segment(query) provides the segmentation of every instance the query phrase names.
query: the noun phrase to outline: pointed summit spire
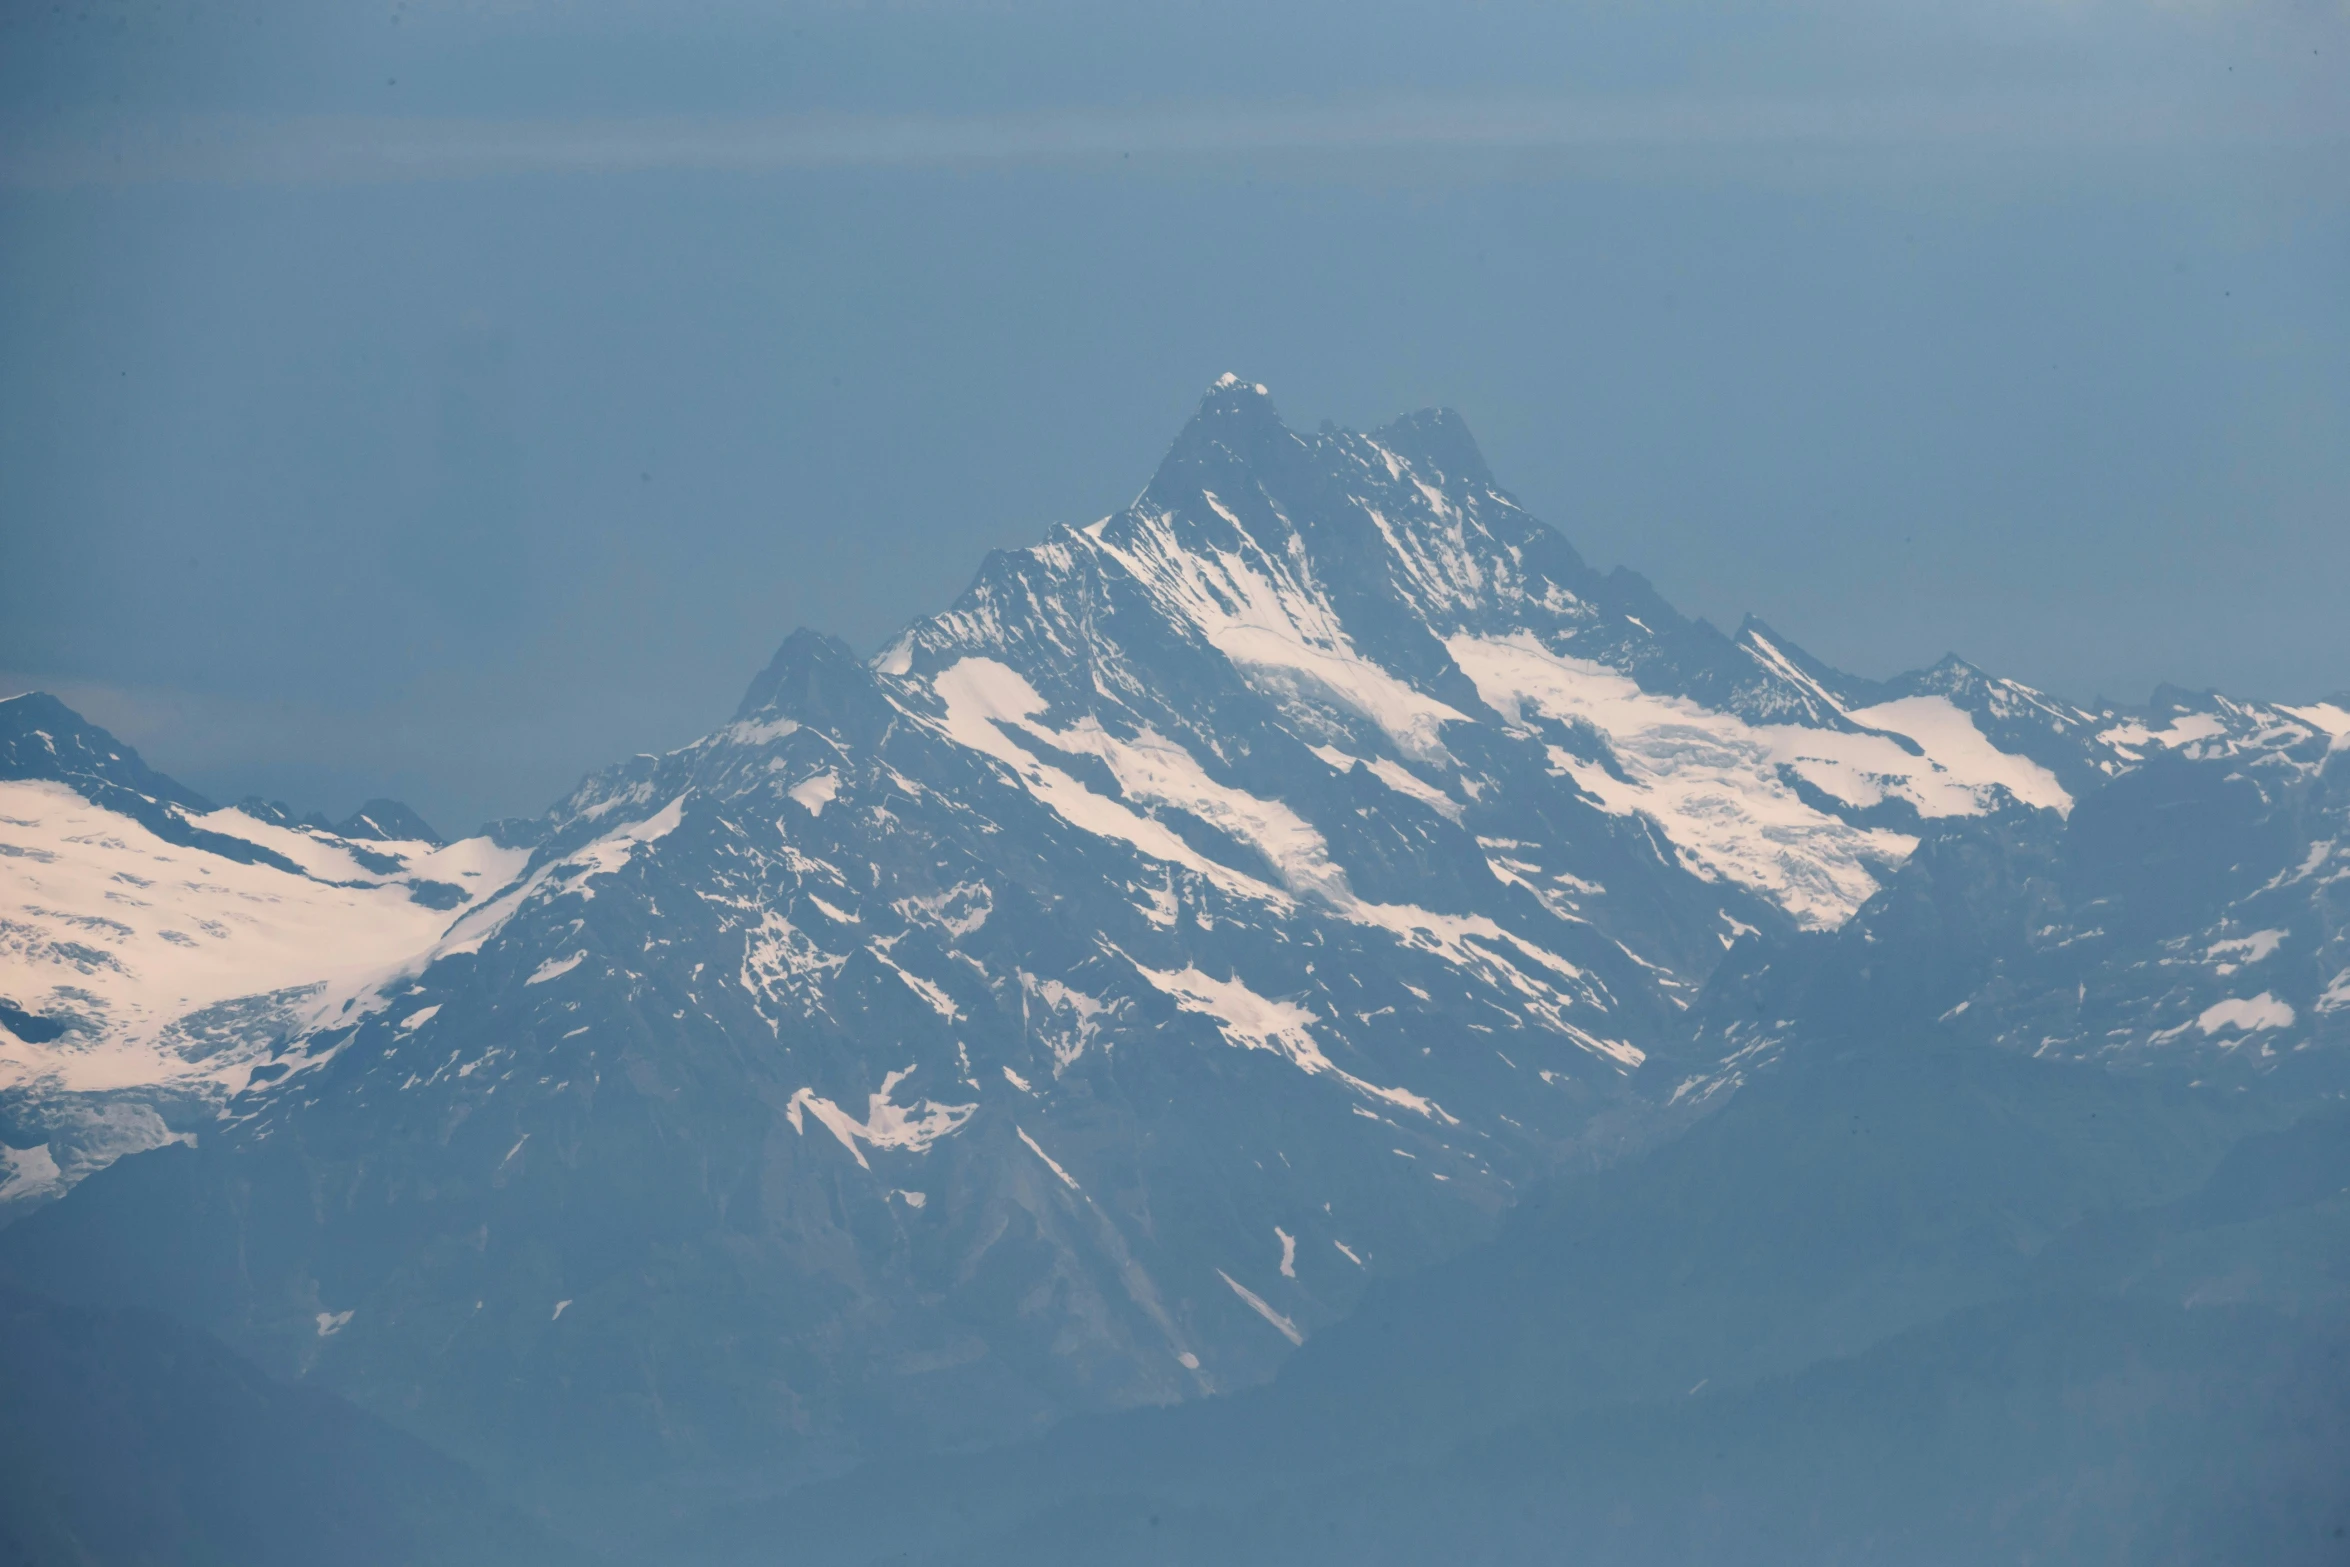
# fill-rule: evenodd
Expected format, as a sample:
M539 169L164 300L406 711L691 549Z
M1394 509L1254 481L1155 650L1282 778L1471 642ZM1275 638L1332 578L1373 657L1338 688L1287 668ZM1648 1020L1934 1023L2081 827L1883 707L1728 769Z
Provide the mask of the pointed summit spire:
M1267 475L1295 462L1304 445L1283 422L1265 386L1226 371L1207 390L1196 412L1178 435L1145 494L1167 498L1196 495L1202 490L1224 492L1245 486L1238 481L1241 474Z
M1244 381L1237 374L1227 371L1209 386L1184 433L1187 437L1204 426L1222 432L1242 430L1288 434L1264 384Z

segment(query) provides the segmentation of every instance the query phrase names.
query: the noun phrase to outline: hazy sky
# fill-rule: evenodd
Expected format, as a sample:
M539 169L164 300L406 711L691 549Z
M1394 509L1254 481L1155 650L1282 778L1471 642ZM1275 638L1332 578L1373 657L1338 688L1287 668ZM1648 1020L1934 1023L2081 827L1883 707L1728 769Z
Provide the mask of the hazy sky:
M1370 424L1434 402L1463 410L1503 482L1601 565L1631 564L1686 610L1729 624L1751 609L1830 662L1878 676L1954 651L2070 697L2142 700L2156 681L2304 700L2350 684L2350 8L2328 4L1311 5L173 4L0 9L0 686L53 688L199 789L340 811L377 792L403 796L446 829L541 808L593 765L686 742L722 719L782 635L808 622L867 648L960 590L984 552L1123 505L1217 372L1266 381L1292 424Z

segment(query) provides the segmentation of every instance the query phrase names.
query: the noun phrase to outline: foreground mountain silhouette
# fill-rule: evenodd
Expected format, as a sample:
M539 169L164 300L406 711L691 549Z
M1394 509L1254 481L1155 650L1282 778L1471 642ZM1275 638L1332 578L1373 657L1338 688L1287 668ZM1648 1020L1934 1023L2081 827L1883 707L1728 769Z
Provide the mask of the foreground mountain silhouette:
M362 1567L422 1561L504 1567L581 1561L581 1554L489 1494L478 1478L410 1437L321 1390L277 1385L207 1336L153 1313L65 1307L0 1285L0 1551L11 1562L225 1561L303 1567L325 1562Z

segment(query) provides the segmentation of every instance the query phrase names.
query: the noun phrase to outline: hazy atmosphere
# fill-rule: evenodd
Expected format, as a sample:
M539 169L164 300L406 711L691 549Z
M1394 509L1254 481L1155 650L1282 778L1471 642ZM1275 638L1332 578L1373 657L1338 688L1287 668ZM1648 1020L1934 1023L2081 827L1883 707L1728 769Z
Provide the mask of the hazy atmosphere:
M63 2L0 8L0 1564L21 1567L2344 1567L2350 1513L2350 3L1241 3Z
M2071 699L2143 700L2157 681L2305 702L2346 684L2350 566L2350 26L2339 3L1696 6L534 5L415 2L350 7L113 3L9 9L0 46L0 687L52 689L201 791L342 813L371 794L403 797L446 833L544 807L594 765L703 734L795 624L872 648L964 587L986 553L1125 506L1213 376L1263 380L1290 425L1365 428L1429 404L1460 411L1504 486L1601 566L1628 565L1727 631L1751 611L1832 663L1880 678L1952 651Z

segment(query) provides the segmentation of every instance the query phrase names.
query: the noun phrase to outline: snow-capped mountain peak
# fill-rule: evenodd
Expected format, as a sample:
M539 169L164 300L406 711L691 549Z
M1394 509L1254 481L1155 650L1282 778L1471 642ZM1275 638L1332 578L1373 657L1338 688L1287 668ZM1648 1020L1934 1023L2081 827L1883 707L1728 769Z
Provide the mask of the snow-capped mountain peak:
M215 996L163 984L166 929L99 979L57 968L39 1002L190 1083L162 1135L198 1134L202 1167L339 1195L240 1232L240 1333L457 1443L561 1441L559 1411L676 1312L693 1330L663 1354L647 1451L713 1453L764 1473L820 1471L880 1428L928 1443L991 1439L1071 1409L1169 1401L1249 1384L1354 1305L1370 1278L1440 1256L1484 1230L1526 1183L1696 1115L1777 1043L1789 977L1828 965L1863 996L1872 946L1955 950L1979 881L2051 931L2081 927L2037 856L2104 832L2113 782L2221 753L2301 802L2350 728L2340 710L2177 700L2161 713L2089 713L1953 660L1881 683L1840 673L1757 620L1730 635L1679 614L1633 572L1600 572L1498 486L1458 416L1426 411L1368 433L1289 430L1262 386L1223 377L1130 507L986 559L968 590L865 662L832 638L795 631L713 734L591 775L514 848L381 838L421 826L373 804L336 833L169 796L107 739L57 742L0 788L31 857L8 885L62 953L56 910L103 920L117 855L208 854L206 832L246 846L236 869L310 945ZM2024 1028L2002 996L2042 973L2001 947L1997 964L1935 976L1937 1013ZM2314 969L2300 988L2218 996L2208 1037L2267 1039L2320 1006ZM57 1045L18 1038L18 1155L73 1095ZM2304 948L2220 916L2200 948L2215 984ZM465 1375L480 1355L535 1393Z
M219 807L146 765L136 752L43 693L0 701L0 853L8 870L0 894L0 1094L13 1104L7 1136L18 1149L35 1133L44 1152L0 1185L0 1202L46 1197L115 1156L169 1139L163 1115L184 1126L255 1080L284 1079L306 1059L280 1048L351 1006L364 1006L387 976L423 954L457 911L503 885L525 856L485 840L359 838ZM414 820L397 802L372 802L377 821Z

